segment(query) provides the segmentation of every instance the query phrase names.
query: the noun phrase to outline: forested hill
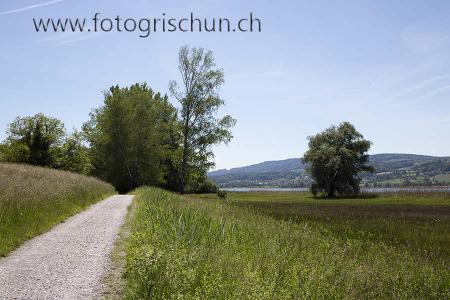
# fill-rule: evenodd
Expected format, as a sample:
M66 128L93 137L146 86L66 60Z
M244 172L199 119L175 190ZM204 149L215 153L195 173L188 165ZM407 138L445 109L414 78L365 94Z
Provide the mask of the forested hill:
M369 186L387 186L430 185L443 185L450 184L450 157L439 157L409 154L378 154L370 156L370 162L375 168L375 173L371 174L361 174L363 179L362 184ZM222 187L302 187L309 186L311 180L305 171L305 165L297 158L283 160L262 162L258 164L226 170L225 169L209 172L208 177Z

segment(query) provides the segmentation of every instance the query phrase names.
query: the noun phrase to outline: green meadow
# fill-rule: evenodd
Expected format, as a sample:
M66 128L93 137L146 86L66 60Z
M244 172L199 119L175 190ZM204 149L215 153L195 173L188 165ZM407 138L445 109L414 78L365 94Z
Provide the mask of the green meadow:
M0 163L0 257L5 256L25 241L48 230L65 219L81 211L90 205L116 192L113 186L97 179L64 171L18 164Z
M225 201L212 194L182 196L154 188L141 188L136 191L136 211L131 223L131 233L128 239L125 276L126 284L125 296L130 299L291 299L316 298L389 299L448 299L450 295L450 228L450 199L448 194L418 195L408 194L399 195L388 194L377 197L365 196L361 199L314 199L309 193L230 193Z

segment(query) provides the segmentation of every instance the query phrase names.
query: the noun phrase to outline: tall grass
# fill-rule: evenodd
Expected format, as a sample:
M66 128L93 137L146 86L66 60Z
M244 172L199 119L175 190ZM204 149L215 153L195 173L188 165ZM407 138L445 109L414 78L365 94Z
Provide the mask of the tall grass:
M111 185L97 179L63 171L23 165L0 163L0 256L4 256L26 240L46 231L56 224L64 220L68 217L82 210L95 202L115 193L114 189Z
M127 283L126 295L130 299L268 299L340 298L419 299L433 298L448 299L450 295L450 273L448 262L427 260L404 248L398 248L385 241L355 238L343 239L335 235L326 224L297 220L297 222L279 220L246 207L237 207L235 203L213 199L198 199L183 197L153 188L143 188L136 192L137 209L127 247L127 264L125 276Z
M432 259L443 263L449 261L450 257L450 193L445 197L439 193L429 193L424 196L419 196L415 194L403 193L399 194L387 193L380 194L377 198L325 199L315 199L308 193L230 193L230 199L235 206L248 208L278 220L284 220L304 224L324 226L336 237L343 239L357 239L365 242L370 241L369 246L373 243L383 242L401 249L420 255L427 260ZM207 199L215 198L211 195L195 195Z

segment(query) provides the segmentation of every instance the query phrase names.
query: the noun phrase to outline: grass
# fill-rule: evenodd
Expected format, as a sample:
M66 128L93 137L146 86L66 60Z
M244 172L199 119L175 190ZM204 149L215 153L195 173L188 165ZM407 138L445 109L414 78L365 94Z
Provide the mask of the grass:
M406 251L413 252L427 260L448 261L450 257L450 193L419 193L383 194L376 198L365 197L361 199L314 199L307 193L281 193L275 194L253 193L233 193L231 197L235 206L250 208L279 220L287 220L298 223L304 223L326 227L334 236L343 240L356 239L367 243L368 248L372 243L382 242ZM211 195L200 197L212 197Z
M131 233L127 241L126 287L125 296L129 299L260 299L346 298L448 299L450 295L450 276L448 251L441 251L441 247L449 247L448 198L440 196L421 199L406 196L398 197L391 195L374 199L317 200L304 193L230 193L227 201L220 200L214 195L196 195L184 197L154 188L144 188L136 191L136 213L131 225ZM429 209L436 207L445 211L437 215L428 211L419 216L415 214L425 207ZM401 242L393 241L383 235L396 230ZM418 232L429 226L425 234L437 232L428 239ZM356 212L343 214L344 209L333 211L340 205ZM372 215L369 210L378 206L383 208ZM387 219L386 227L375 222ZM403 222L409 222L407 226L394 227ZM401 211L403 206L409 207L407 213ZM388 212L387 207L395 209L394 213ZM431 222L423 226L422 219Z
M105 288L105 292L102 296L102 299L112 300L124 298L125 282L123 279L123 275L126 264L126 250L127 242L131 229L131 225L135 217L136 205L134 201L128 208L127 216L124 224L121 228L118 237L115 242L113 250L110 256L110 262L109 269L106 275L103 279L103 284Z
M115 193L114 189L111 185L94 178L79 175L68 172L24 165L0 163L0 256L5 256L25 241L44 232L95 202Z
M450 174L445 174L441 175L437 175L434 177L434 181L440 182L441 183L450 184Z

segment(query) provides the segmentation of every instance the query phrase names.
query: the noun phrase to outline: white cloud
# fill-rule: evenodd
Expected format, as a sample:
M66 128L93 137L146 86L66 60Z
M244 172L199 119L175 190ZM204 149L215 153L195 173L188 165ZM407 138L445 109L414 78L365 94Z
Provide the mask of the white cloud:
M59 3L65 1L63 0L52 0L54 1L50 1L42 3L32 5L20 8L0 12L0 15L8 15L18 13L23 11L30 10L36 8L47 6Z

